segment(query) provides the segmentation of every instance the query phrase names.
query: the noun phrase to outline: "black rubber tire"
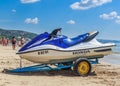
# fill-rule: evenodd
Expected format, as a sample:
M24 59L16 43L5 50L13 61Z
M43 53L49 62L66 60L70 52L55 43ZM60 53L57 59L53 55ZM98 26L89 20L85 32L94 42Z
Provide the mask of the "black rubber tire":
M92 68L90 62L86 59L80 59L82 58L78 59L74 62L73 69L74 74L78 76L88 76L90 73ZM81 62L86 62L87 63L89 68L86 74L82 74L78 71L78 67Z

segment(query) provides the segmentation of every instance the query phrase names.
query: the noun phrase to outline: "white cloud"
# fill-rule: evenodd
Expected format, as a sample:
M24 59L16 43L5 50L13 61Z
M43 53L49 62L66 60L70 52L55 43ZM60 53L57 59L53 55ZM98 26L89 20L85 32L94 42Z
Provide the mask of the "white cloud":
M66 22L69 24L73 24L77 23L73 20L70 20Z
M28 3L34 3L39 1L41 0L20 0L22 4L23 3L25 4Z
M120 16L117 16L117 19L120 19Z
M11 11L15 13L17 11L15 9L11 9L13 10Z
M120 19L114 21L118 24L120 24Z
M100 6L107 3L112 2L112 0L81 0L80 2L76 2L69 6L74 10L85 10L95 7Z
M35 18L31 19L33 18L27 18L25 19L25 23L30 24L30 23L33 24L38 24L39 20L36 16Z
M99 16L101 18L105 20L115 20L116 23L120 24L120 15L117 15L119 14L115 11L113 11L107 14L105 13Z
M100 14L100 18L105 19L114 19L118 17L118 15L116 11L114 11L108 14L105 14L105 13L101 15Z

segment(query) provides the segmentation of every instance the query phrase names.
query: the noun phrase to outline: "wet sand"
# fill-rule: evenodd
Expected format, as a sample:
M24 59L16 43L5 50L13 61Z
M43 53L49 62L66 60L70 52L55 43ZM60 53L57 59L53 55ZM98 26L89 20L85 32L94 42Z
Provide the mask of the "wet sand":
M109 62L107 63L106 64L103 58L100 62L100 64L94 65L92 65L92 72L89 76L85 77L79 76L75 76L73 72L70 70L53 71L47 72L30 73L18 74L9 74L1 72L5 69L9 69L18 68L19 66L19 60L20 60L19 56L14 53L16 53L18 49L14 50L12 50L12 48L8 46L6 47L0 46L0 86L120 86L120 65L109 64ZM24 60L23 59L23 64L24 66L33 65L34 63ZM109 57L105 57L105 59L111 58L115 56L112 55L107 56ZM118 59L119 60L120 62L120 59Z

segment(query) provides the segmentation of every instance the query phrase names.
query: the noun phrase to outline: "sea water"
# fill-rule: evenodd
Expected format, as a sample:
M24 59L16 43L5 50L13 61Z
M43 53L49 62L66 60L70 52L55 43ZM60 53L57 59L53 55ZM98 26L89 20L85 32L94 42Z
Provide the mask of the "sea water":
M120 42L119 41L115 42L117 41L112 41L112 43L116 43L114 44L117 46L113 47L112 51L113 49L113 54L106 56L103 58L99 60L102 62L106 62L111 64L120 65ZM109 41L104 41L105 43Z
M116 52L120 53L120 42L115 43L116 45L113 49L114 52Z

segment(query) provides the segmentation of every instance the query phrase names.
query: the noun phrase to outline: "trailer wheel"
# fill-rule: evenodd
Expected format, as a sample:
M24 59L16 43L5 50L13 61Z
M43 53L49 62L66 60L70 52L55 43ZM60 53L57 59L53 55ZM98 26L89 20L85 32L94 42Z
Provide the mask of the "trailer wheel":
M73 68L73 70L76 75L83 76L88 76L91 71L91 66L90 62L86 59L79 59L74 63Z

